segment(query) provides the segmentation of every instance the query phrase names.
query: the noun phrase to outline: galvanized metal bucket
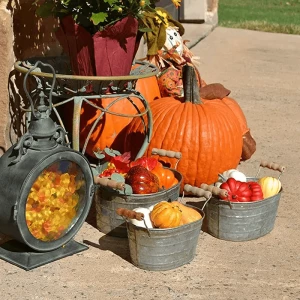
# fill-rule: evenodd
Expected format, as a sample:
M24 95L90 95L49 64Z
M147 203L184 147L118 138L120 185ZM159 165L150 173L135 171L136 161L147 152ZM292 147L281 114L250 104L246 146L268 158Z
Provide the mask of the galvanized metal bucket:
M139 207L148 207L161 201L171 201L179 199L180 187L183 177L176 169L181 157L181 152L168 151L163 149L152 148L152 154L176 158L177 161L174 169L170 168L178 181L176 185L166 190L151 194L133 194L129 196L121 195L112 189L104 186L99 185L94 196L96 211L96 218L97 228L104 233L113 236L127 238L127 233L126 224L123 217L119 216L115 211L119 208L125 208L129 210Z
M179 196L182 179L182 175L177 170L171 169L178 181L176 185L167 190L163 190L157 193L140 195L136 194L128 196L122 196L110 188L102 186L99 186L95 193L94 197L96 210L96 214L97 228L103 233L119 237L127 237L127 231L125 222L123 218L115 213L118 208L125 208L131 210L138 207L148 207L161 201L177 200Z
M190 262L194 259L200 233L205 215L203 211L195 207L192 207L201 213L202 219L188 224L173 228L167 229L148 229L136 226L129 222L127 222L127 228L131 260L134 265L142 269L153 271L164 271L177 268Z
M250 202L232 202L224 201L214 197L209 201L205 209L206 217L204 226L206 231L213 236L220 239L230 241L247 241L259 238L269 233L273 230L275 223L280 198L282 193L282 188L279 193L273 196L260 201ZM267 163L261 163L260 167L269 167L270 169L283 171L284 167L278 165ZM258 181L258 177L248 177L247 181Z
M273 230L281 194L281 192L278 194L260 201L240 203L231 203L231 207L229 206L228 201L224 201L219 199L213 198L211 200L207 205L205 210L206 216L206 221L205 226L208 233L217 238L230 241L247 241L259 238L267 234Z
M136 226L127 220L127 228L131 260L134 265L142 269L153 271L164 271L177 268L190 262L194 259L199 238L205 216L203 209L212 196L211 192L204 191L203 189L197 188L191 190L188 185L185 185L184 190L192 192L200 197L204 196L207 200L206 201L201 209L192 205L185 205L196 210L201 214L202 218L199 220L173 228L166 229L146 228Z

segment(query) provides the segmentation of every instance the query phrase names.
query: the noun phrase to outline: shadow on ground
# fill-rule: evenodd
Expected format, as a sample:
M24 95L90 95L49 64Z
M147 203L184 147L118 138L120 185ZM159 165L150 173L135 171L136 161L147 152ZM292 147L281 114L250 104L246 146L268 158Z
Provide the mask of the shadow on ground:
M88 240L83 240L84 243L92 247L105 251L110 251L125 260L129 262L131 262L128 239L126 238L120 238L107 235L105 235L99 239L99 244L97 244Z

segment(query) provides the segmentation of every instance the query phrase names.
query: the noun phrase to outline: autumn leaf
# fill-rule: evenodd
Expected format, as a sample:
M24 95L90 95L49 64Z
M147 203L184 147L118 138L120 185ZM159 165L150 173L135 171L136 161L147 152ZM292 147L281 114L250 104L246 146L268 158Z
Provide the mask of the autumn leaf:
M153 157L142 157L130 163L131 168L132 167L135 166L140 165L144 167L149 171L153 170L156 166L159 163L157 159Z

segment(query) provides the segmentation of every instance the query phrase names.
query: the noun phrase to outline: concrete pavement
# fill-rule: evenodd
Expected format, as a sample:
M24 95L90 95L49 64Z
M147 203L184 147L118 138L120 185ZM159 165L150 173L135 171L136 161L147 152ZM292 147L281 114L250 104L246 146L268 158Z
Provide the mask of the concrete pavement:
M205 38L216 28L216 24L206 24L208 23L200 24L184 23L183 25L185 29L185 33L182 38L189 41L190 42L186 45L191 49L194 47L201 41Z
M299 70L300 60L300 36L267 33L217 27L204 39L192 48L193 54L200 57L200 71L203 79L209 83L220 82L233 92L231 96L237 100L244 111L250 128L257 142L257 151L249 161L241 164L240 169L250 176L255 174L260 160L265 159L285 165L287 170L281 179L284 189L280 203L274 229L271 233L259 239L246 242L230 242L217 239L203 232L199 240L195 258L191 263L177 269L163 272L150 272L139 269L130 264L128 240L106 236L86 222L76 236L76 240L86 242L90 248L86 251L27 272L0 260L0 294L2 299L42 300L95 299L106 300L125 299L152 300L156 299L173 300L203 299L208 300L244 300L277 300L300 299L300 244L299 233L300 227L299 184L299 160L297 154L300 148L300 103L300 74ZM193 25L183 38L192 37L191 42L202 38L196 34L201 31L201 25Z

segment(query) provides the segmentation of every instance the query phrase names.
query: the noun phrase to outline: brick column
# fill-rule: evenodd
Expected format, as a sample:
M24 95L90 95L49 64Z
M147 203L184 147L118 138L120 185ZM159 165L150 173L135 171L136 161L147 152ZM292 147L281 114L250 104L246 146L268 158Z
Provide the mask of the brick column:
M7 149L10 145L8 140L9 122L9 106L8 101L9 97L8 90L8 80L10 72L14 63L13 44L13 25L12 18L10 12L6 8L6 1L2 1L0 4L0 71L0 119L0 155L2 155Z
M0 0L0 69L1 67L0 77L0 156L15 142L19 136L23 134L22 117L21 106L24 106L23 101L23 87L22 89L23 80L22 75L14 70L14 65L15 61L37 56L61 56L62 50L55 37L56 20L50 18L43 20L36 16L32 0L18 0L14 1Z

